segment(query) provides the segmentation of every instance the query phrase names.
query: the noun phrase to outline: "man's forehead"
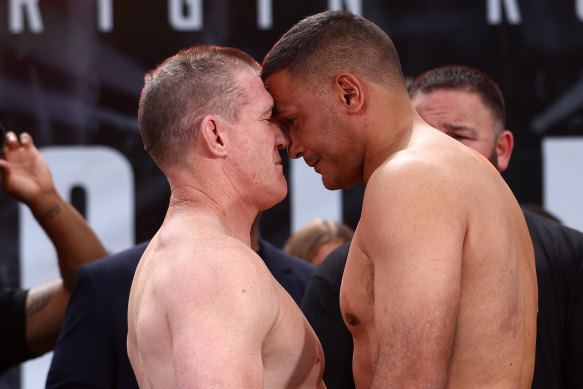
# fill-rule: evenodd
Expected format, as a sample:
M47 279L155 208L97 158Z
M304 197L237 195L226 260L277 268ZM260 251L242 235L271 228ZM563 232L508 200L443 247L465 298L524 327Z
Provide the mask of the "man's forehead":
M272 96L274 100L275 109L274 110L274 114L283 114L297 104L296 93L297 87L290 74L286 70L282 70L268 76L264 81L265 87Z
M453 99L465 101L476 100L483 105L480 95L476 92L463 88L441 87L437 87L426 91L420 91L414 94L411 100L415 103L415 101L424 100L431 100L438 101L448 99Z
M285 97L278 97L273 95L274 102L273 109L273 116L284 115L289 114L297 105L295 102Z
M262 115L272 115L274 108L274 102L272 96L262 87L259 95L255 98L248 102L255 105L255 109Z

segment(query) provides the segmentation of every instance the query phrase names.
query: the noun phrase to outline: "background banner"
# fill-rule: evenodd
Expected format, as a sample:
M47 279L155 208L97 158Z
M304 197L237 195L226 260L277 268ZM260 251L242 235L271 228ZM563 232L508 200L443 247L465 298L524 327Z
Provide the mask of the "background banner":
M583 175L583 0L566 0L559 3L548 0L412 0L407 2L384 0L29 0L0 0L0 120L8 130L30 132L47 160L61 194L74 203L97 232L110 252L117 252L152 237L164 218L169 194L168 183L143 149L136 118L137 105L145 73L180 49L197 44L229 45L246 51L260 62L282 33L305 16L328 9L348 9L377 23L394 41L406 77L413 77L432 67L448 64L464 64L482 69L499 82L507 103L507 128L515 134L515 146L509 170L503 175L521 203L541 204L568 225L583 230ZM331 192L322 187L320 177L302 162L284 160L290 193L284 201L265 213L260 233L280 248L290 233L316 217L340 220L356 228L364 189L362 184L348 190ZM58 277L55 252L27 209L0 191L0 285L30 287ZM24 365L21 383L18 368L0 378L0 388L43 387L50 356Z

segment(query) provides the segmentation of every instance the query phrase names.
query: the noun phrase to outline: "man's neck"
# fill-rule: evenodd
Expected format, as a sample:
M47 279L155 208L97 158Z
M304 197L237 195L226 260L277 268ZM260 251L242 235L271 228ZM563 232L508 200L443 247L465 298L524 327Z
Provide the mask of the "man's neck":
M365 158L363 178L365 185L375 170L394 154L407 148L415 127L418 123L420 119L409 102L409 100L397 100L390 98L386 98L375 106L371 106L368 114L369 120L367 127L368 146Z
M211 218L217 221L222 227L227 234L232 236L250 246L250 230L256 214L250 206L224 196L210 194L200 189L193 186L176 186L172 188L168 211L168 216L189 214L205 218Z

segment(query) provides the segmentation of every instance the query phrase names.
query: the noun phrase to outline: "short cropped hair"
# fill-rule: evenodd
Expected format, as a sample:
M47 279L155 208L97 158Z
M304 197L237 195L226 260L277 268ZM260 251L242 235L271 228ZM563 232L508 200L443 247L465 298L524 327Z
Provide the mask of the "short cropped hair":
M426 93L440 89L459 90L476 93L481 99L485 106L489 108L494 118L500 125L498 129L499 133L504 130L506 121L505 104L503 96L499 86L494 80L485 73L477 69L466 66L458 65L447 65L441 67L435 68L425 72L415 78L408 88L409 95L412 99L417 92Z
M285 69L296 79L309 82L321 89L319 84L331 81L341 72L348 71L373 82L383 85L395 80L404 87L404 81L397 53L392 41L384 31L371 21L346 11L327 11L304 18L286 32L268 53L262 64L262 77L264 81L271 74Z
M155 69L146 74L144 87L141 94L138 111L138 122L144 146L158 166L167 162L178 163L184 154L189 143L197 137L199 128L203 118L209 114L219 115L231 123L236 121L240 109L245 101L246 91L235 79L239 71L249 71L260 75L260 65L251 57L239 49L206 45L201 45L182 50L175 55L167 59Z

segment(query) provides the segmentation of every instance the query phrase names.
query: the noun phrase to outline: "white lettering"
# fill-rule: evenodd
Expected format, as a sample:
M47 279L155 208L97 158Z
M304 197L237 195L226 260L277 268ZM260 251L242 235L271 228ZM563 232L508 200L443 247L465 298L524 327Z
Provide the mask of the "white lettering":
M113 29L113 13L112 0L98 0L98 27L100 32L111 32Z
M177 31L195 31L202 30L203 26L203 9L202 0L168 0L169 21L170 25Z
M346 6L346 9L353 13L357 15L362 16L362 0L328 0L328 10L340 10L344 9L343 2Z
M505 13L509 23L510 24L516 25L521 23L521 14L516 0L487 0L487 20L488 24L493 25L497 25L502 23L502 4L504 6Z
M544 137L541 142L543 195L544 207L559 218L565 225L583 232L583 205L580 200L583 195L583 177L580 171L583 161L583 136Z
M583 22L583 0L576 0L576 4L575 5L576 9L576 13L579 20Z
M257 27L261 30L267 30L271 29L273 25L272 6L272 0L257 0Z
M67 146L65 147L46 147L39 149L51 170L55 186L64 199L70 202L72 189L76 187L82 188L86 194L85 214L87 221L103 243L108 252L114 253L130 247L135 244L135 195L133 171L127 158L115 149L99 146ZM27 207L19 204L19 243L22 284L25 288L41 285L60 277L54 247ZM23 364L23 383L22 387L26 389L44 387L44 383L50 364L52 354L50 353Z
M30 31L34 33L42 33L44 29L43 23L38 4L40 0L10 0L9 7L9 31L12 33L24 33L25 13L27 18Z

